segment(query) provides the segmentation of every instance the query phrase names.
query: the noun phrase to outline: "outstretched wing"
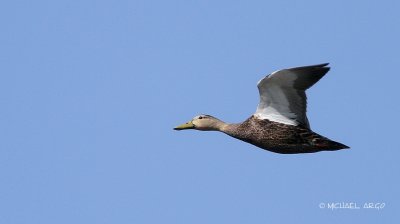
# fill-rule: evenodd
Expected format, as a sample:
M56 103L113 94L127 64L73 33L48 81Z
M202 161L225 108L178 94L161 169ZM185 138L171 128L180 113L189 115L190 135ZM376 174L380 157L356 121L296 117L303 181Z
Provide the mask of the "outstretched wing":
M325 75L329 70L328 63L323 64L302 67L298 67L280 70L272 73L259 81L257 86L259 90L260 98L260 102L256 111L255 116L260 119L266 119L273 121L290 125L302 125L309 128L309 123L306 114L307 99L305 91L313 85Z

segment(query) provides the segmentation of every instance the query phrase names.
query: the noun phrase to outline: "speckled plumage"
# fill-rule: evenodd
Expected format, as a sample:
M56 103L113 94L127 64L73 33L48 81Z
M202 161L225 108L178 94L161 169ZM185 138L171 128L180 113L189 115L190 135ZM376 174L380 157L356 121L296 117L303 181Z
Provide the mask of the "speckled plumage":
M261 79L257 84L260 96L260 100L256 112L248 119L242 123L238 124L228 124L216 118L209 115L200 115L195 117L190 121L174 128L176 130L194 129L202 131L221 131L233 137L249 143L266 150L283 154L310 153L322 151L331 151L348 148L347 146L329 139L314 132L310 128L309 121L306 115L307 102L306 91L323 77L330 69L327 63L322 64L284 69L276 71Z
M264 149L272 152L284 154L307 153L311 153L321 151L331 151L348 148L350 147L331 140L316 133L305 127L289 125L271 121L258 119L254 116L252 116L242 123L238 124L228 124L224 131L226 134Z

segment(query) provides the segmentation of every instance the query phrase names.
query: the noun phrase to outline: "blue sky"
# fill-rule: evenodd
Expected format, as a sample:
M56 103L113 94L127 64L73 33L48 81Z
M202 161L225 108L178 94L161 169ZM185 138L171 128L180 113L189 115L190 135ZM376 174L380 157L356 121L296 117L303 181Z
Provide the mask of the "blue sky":
M395 1L141 1L4 1L0 5L0 105L0 223L291 223L295 222L332 223L392 223L399 219L400 202L398 173L400 152L397 144L400 107L397 101L399 77L400 3ZM330 62L333 69L308 92L309 101L308 116L314 131L350 146L350 150L301 155L286 155L274 154L216 132L172 131L173 127L201 113L211 114L227 122L242 122L255 111L258 101L257 81L272 71L282 68ZM384 209L320 209L320 203L353 202L362 207L364 203L385 203Z

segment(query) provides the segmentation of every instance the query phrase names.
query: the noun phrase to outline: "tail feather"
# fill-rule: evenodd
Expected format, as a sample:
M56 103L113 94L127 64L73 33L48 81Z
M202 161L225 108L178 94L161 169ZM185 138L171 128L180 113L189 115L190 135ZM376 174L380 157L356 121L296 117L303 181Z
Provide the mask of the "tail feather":
M335 150L346 149L350 148L350 147L341 143L327 139L323 139L325 140L321 140L314 143L317 147L322 149L329 150Z

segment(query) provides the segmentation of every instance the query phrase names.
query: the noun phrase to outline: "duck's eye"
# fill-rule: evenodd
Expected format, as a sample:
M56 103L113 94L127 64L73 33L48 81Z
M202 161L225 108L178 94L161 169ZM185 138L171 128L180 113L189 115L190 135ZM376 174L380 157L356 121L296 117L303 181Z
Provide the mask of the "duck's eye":
M202 119L204 117L200 116L199 119Z

